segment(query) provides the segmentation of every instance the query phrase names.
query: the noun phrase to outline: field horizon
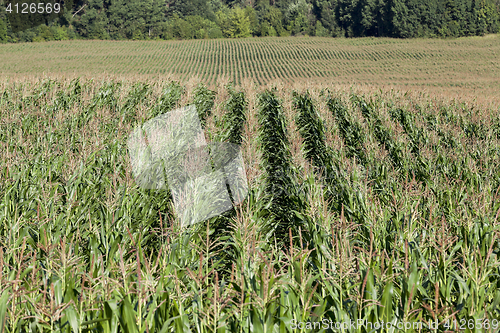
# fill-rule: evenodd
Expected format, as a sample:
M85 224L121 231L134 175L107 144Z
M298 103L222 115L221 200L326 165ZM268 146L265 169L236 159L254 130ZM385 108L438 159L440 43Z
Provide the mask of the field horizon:
M475 98L498 103L500 98L500 34L481 37L465 37L453 39L423 39L365 38L279 37L203 40L147 41L124 41L78 40L55 42L10 44L0 45L0 71L4 81L37 80L41 78L87 78L147 80L155 79L161 81L176 80L184 84L194 79L214 88L222 81L231 81L238 85L254 83L258 86L265 86L275 82L290 84L359 85L385 89L395 89L403 91L416 90L451 97Z

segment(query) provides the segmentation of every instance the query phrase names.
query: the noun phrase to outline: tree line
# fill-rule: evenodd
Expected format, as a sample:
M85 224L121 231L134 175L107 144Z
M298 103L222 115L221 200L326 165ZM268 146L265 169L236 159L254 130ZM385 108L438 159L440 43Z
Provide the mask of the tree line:
M14 18L7 10L12 1L0 0L0 42L20 42L74 39L132 39L139 40L158 39L162 40L177 39L232 38L256 36L296 36L303 35L329 37L362 37L366 36L403 38L422 37L458 37L500 32L500 0L140 0L67 0L63 2L64 12L46 19L38 17L35 25L34 19L19 15Z

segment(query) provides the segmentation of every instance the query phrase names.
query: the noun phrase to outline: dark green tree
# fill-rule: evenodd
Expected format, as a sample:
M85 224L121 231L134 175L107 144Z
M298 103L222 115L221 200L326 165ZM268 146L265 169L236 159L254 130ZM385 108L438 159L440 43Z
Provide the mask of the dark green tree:
M149 0L144 2L145 4L145 17L144 17L146 24L146 31L149 38L156 37L159 32L160 28L160 24L165 20L165 0Z
M116 39L129 38L139 39L146 38L154 38L160 34L161 24L165 19L164 10L165 4L164 0L127 1L123 0L111 0L107 11L109 22L108 31L111 37Z
M167 5L167 16L171 17L176 14L182 17L193 15L198 15L202 17L210 20L215 21L215 15L210 6L208 0L168 0Z
M339 26L336 14L337 4L337 0L312 0L312 11L315 16L322 26L327 30L329 35L336 36L342 36L345 34Z
M361 23L364 29L363 34L365 36L388 36L391 28L390 23L390 8L388 7L388 3L384 0L365 0L362 6L362 19Z
M245 14L248 17L250 25L250 31L252 35L258 35L260 29L256 11L253 7L249 6L248 6L244 8Z
M391 8L393 20L392 22L393 26L393 36L407 38L416 36L416 29L415 24L417 19L409 16L411 12L405 2L401 0L394 0L392 8Z
M129 26L131 22L129 21L130 13L130 9L125 0L111 0L110 5L108 11L108 18L109 22L108 29L111 38L118 39L124 39L129 37ZM133 12L132 15L136 15Z
M288 30L294 35L305 33L311 34L311 29L313 25L312 18L310 15L312 6L304 0L297 0L291 3L290 3L285 13L285 23Z
M346 33L346 37L352 37L359 36L363 28L361 25L362 18L361 13L361 6L359 0L338 0L337 13L337 19L340 26Z
M176 14L175 13L173 17L170 21L171 25L171 29L173 38L182 39L190 39L194 38L194 29L192 25L188 22L180 17Z
M0 43L6 43L7 41L7 25L3 19L0 19Z
M458 37L500 32L500 0L142 0L65 0L64 13L57 17L34 16L30 18L5 15L5 0L0 2L0 27L1 41L23 42L49 40L62 40L77 37L103 39L151 39L155 38L172 39L207 38L261 36L283 36L305 34L336 37L387 36L401 38L424 37Z
M106 13L105 3L104 0L86 0L84 6L81 10L79 15L75 16L73 23L77 31L81 36L92 39L106 39L110 36L107 30L109 22Z
M245 10L240 7L235 7L231 9L226 9L222 11L217 12L217 22L226 38L250 37L250 20L246 15Z
M277 35L282 36L287 34L283 26L283 13L277 8L272 6L265 2L259 2L256 8L257 14L261 27L261 31L259 35L264 36ZM274 34L271 33L274 32Z

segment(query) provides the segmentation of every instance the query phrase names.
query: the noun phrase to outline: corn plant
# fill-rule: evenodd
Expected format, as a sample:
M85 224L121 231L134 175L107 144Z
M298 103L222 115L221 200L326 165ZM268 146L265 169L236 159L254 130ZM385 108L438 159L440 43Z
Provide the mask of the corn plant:
M493 132L494 136L498 139L500 139L500 117L499 115L495 122L493 126Z
M391 130L385 126L375 105L371 101L367 103L364 98L353 94L351 97L353 104L359 107L363 115L368 122L372 131L380 144L388 151L392 164L403 177L407 177L409 172L409 161L405 158L403 148L400 143L396 142L394 139L394 135ZM378 168L375 168L375 174L377 174ZM383 175L384 174L383 170L381 170Z
M157 99L156 104L150 111L149 118L153 118L159 115L170 111L176 107L180 101L181 97L185 92L185 88L177 82L173 81L166 85L162 92L161 96Z
M271 220L269 226L265 229L268 234L272 233L277 241L282 242L284 237L288 234L288 230L292 229L295 234L298 230L299 224L293 212L299 209L298 195L295 192L294 180L295 172L292 165L286 126L285 120L281 104L274 91L265 91L259 97L259 124L260 128L259 139L262 151L262 163L266 173L266 182L265 189L270 205L269 211Z
M202 127L206 127L206 120L210 115L212 109L214 105L215 95L216 95L215 91L210 90L205 86L203 84L199 84L194 91L193 103L196 107L200 120Z
M127 98L123 104L120 108L120 112L122 115L122 120L129 124L131 122L135 119L136 109L140 104L145 102L149 96L151 87L147 84L143 83L139 83L134 85L128 94Z
M248 104L244 92L238 91L240 92L235 91L233 87L229 86L228 88L229 98L226 103L225 106L227 112L223 122L225 125L225 130L224 139L231 143L240 145L242 143L243 139L242 133L244 125L246 121L246 116Z
M339 98L329 98L327 103L330 110L334 116L338 124L342 136L347 146L349 157L354 157L363 165L367 163L366 155L363 149L364 136L360 124L354 121L349 113L347 108Z
M311 98L308 92L302 95L295 92L293 94L295 108L298 112L296 117L296 121L300 134L304 140L304 153L307 160L311 161L317 173L318 173L322 170L327 172L331 171L331 157L325 144L325 129L322 121L315 109Z

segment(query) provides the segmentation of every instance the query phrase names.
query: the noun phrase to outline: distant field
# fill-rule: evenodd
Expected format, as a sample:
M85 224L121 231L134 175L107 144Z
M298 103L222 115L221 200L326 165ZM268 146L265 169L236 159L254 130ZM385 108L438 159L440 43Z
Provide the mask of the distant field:
M421 87L431 91L443 91L474 94L496 98L500 98L500 35L443 40L437 39L421 39L403 40L384 38L339 39L325 38L264 38L175 41L73 41L0 45L0 73L8 77L38 76L42 75L85 76L107 75L114 76L162 76L170 75L182 81L186 81L194 77L210 85L216 84L219 78L224 77L238 84L250 79L261 85L279 78L285 82L308 81L333 82L339 84L367 84L380 86L385 85L399 87Z

